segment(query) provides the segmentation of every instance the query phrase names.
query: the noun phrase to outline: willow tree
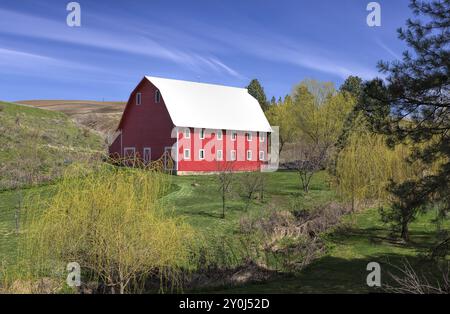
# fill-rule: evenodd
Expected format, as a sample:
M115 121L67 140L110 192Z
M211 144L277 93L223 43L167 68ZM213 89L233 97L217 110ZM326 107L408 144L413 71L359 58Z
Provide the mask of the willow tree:
M181 270L188 268L192 254L191 245L195 238L193 229L181 220L168 214L161 197L167 192L168 184L166 175L156 171L131 170L126 168L116 169L112 167L100 166L93 171L74 165L68 171L60 182L55 186L56 192L50 200L30 198L26 203L27 212L24 222L25 237L19 242L19 263L30 279L53 278L57 282L63 283L66 278L65 268L68 263L77 262L81 267L83 280L97 281L112 293L124 293L141 287L149 276L156 275L161 279L162 289L167 282L178 284Z
M374 202L381 204L387 203L392 199L391 195L387 189L391 182L403 182L409 179L416 178L422 174L423 166L419 163L410 163L408 158L412 148L407 145L397 145L393 150L386 145L386 137L382 135L372 133L369 129L365 127L364 118L360 114L354 124L354 128L347 138L345 147L340 150L336 158L336 167L335 172L337 183L337 189L343 199L350 201L353 209L357 208L361 203Z

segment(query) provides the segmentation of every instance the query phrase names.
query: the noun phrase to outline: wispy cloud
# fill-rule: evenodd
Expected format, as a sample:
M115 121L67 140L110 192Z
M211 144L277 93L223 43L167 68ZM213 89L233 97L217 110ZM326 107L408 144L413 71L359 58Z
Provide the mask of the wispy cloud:
M204 29L208 28L209 32L204 36L209 36L210 40L223 43L228 47L230 51L243 53L251 56L270 61L291 64L295 66L325 73L341 78L346 78L350 75L356 75L366 78L372 78L378 75L375 67L369 67L355 62L339 55L336 50L323 50L316 44L312 43L308 43L304 40L294 39L287 37L283 34L276 33L257 23L248 20L246 29L252 31L226 29L197 24L196 29Z
M0 32L36 38L53 40L78 45L82 45L97 48L164 59L189 68L194 71L200 71L213 68L216 71L228 74L234 76L240 75L237 71L226 65L216 57L208 55L205 56L200 53L177 48L175 45L164 45L158 42L145 32L124 32L117 25L122 23L111 23L104 25L103 29L90 27L70 28L60 22L27 14L24 14L0 9ZM10 27L13 20L14 27Z
M402 58L399 54L395 52L382 42L382 41L378 39L377 38L376 43L389 54L393 57L398 60L401 60Z
M4 70L6 68L25 69L30 70L37 69L41 69L43 66L50 67L72 69L90 71L102 71L102 69L94 66L90 66L74 62L51 57L39 54L16 50L12 49L0 48L0 64Z

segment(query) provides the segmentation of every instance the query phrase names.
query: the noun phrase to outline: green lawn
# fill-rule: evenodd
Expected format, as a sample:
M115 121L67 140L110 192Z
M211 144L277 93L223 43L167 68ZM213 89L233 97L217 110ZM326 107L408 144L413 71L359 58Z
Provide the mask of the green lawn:
M388 276L387 272L393 270L385 263L400 264L407 258L411 263L420 262L417 255L427 253L427 249L436 243L436 226L432 221L435 217L435 213L431 212L421 217L410 226L411 243L405 244L392 235L389 227L381 222L377 209L371 208L345 217L343 226L336 229L323 236L328 248L327 254L315 261L299 274L285 274L278 278L269 282L218 289L214 292L237 293L348 293L373 292L366 284L366 267L369 262L376 261L382 265L382 275ZM329 186L327 173L322 172L314 177L309 194L300 193L298 175L294 172L278 172L268 174L265 201L261 203L255 201L245 213L242 201L236 197L227 204L226 219L220 219L221 201L214 176L200 176L172 177L177 190L168 196L175 208L175 213L185 216L198 229L207 233L224 233L231 234L237 230L240 217L247 215L259 215L265 208L272 207L278 210L288 210L302 208L310 208L336 199L336 195ZM443 227L450 228L448 220ZM194 186L194 182L199 186Z
M377 261L383 265L387 261L398 264L405 257L418 262L417 255L423 253L436 242L435 233L435 225L431 222L435 214L431 212L421 217L411 225L411 243L404 244L390 234L389 227L381 222L376 209L368 209L345 217L344 224L323 236L327 246L327 253L299 273L293 274L282 274L267 282L236 287L225 287L213 289L205 292L248 293L304 293L371 292L365 283L367 273L366 266L368 262ZM181 215L198 230L205 234L232 237L238 230L241 217L262 215L269 207L278 210L307 209L336 199L336 195L329 186L327 173L323 172L314 177L309 194L300 193L298 175L294 172L277 172L268 174L264 202L254 201L246 212L243 201L239 198L239 185L235 184L234 192L227 205L225 219L220 218L222 206L215 176L194 176L170 177L171 183L170 193L164 197L167 207L175 215ZM17 237L14 214L19 199L32 193L42 193L46 195L52 192L52 186L44 186L25 190L0 192L0 260L14 262ZM236 175L236 182L239 182L239 175ZM447 220L446 228L450 227Z
M288 210L295 209L300 203L304 208L308 208L331 201L337 197L327 184L328 176L325 172L318 173L312 180L310 193L306 195L300 192L300 184L298 175L294 172L281 171L274 173L267 173L264 197L264 201L253 201L246 212L244 202L240 196L239 174L235 174L233 191L228 195L225 215L227 219L221 219L222 209L221 195L218 190L217 178L211 175L199 176L176 176L172 177L173 192L167 196L168 204L175 209L175 213L182 215L193 225L206 232L214 231L218 232L216 228L234 231L243 215L248 216L260 215L264 209L271 208L278 210Z
M268 282L218 289L213 292L220 293L362 293L375 292L379 291L366 285L366 277L368 273L365 268L369 262L378 262L381 266L382 281L391 283L389 272L396 272L389 264L400 265L407 259L412 265L424 271L427 276L437 269L428 269L429 264L418 258L418 254L426 254L429 247L436 243L435 227L432 221L434 217L432 213L423 216L411 225L411 243L405 244L395 238L391 237L389 228L380 221L377 209L367 209L362 212L346 217L345 222L352 221L349 228L342 228L329 233L325 237L329 250L326 255L318 259L298 274L282 276ZM446 229L450 228L450 225L447 220Z

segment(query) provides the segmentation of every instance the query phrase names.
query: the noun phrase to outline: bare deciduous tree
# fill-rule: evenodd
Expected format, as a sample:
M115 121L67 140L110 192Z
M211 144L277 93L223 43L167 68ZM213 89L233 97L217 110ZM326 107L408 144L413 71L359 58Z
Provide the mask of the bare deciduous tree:
M442 278L434 278L433 283L423 274L420 275L406 259L401 266L391 265L399 274L388 273L394 282L394 286L388 285L384 285L384 289L390 293L413 294L450 294L450 263L443 267L439 265L439 269L442 274Z
M299 159L295 161L295 167L299 175L302 188L305 193L309 192L309 188L313 175L318 171L324 168L327 157L328 147L321 145L317 143L312 143L302 142L304 143L299 143L295 149L296 151L296 155Z
M218 189L221 194L222 200L222 218L226 218L225 217L226 197L230 191L233 179L233 173L234 161L228 161L224 162L217 162L217 173L218 171L217 179L219 188Z
M245 210L247 210L249 206L251 201L254 197L257 192L261 193L259 194L261 199L264 187L264 178L262 173L258 172L249 172L244 174L240 179L240 184L242 196L245 201Z

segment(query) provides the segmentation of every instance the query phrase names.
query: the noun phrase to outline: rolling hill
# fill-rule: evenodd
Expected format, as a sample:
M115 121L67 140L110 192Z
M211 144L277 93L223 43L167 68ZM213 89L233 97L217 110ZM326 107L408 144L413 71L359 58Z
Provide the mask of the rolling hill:
M76 122L97 132L104 138L113 133L118 124L126 103L118 101L106 102L83 100L21 100L15 102L17 103L42 109L61 112L69 116Z
M0 102L0 189L7 189L24 186L39 184L55 179L60 175L65 166L77 160L88 158L105 152L106 146L103 138L89 129L76 123L64 113L47 110L20 105L14 103Z

